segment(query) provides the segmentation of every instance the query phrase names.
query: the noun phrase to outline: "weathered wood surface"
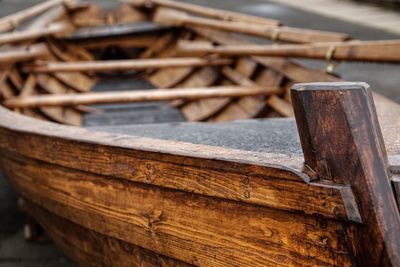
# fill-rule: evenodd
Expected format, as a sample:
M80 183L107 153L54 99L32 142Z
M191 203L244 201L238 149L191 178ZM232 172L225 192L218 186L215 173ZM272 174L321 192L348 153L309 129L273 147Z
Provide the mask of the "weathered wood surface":
M73 138L81 137L81 141L98 143L98 145L84 145L80 141L74 142L66 140L66 136L57 138L47 137L46 128L53 136L58 129L63 128L61 135L69 133L66 126L57 126L43 122L46 126L42 125L38 131L46 135L42 137L29 136L29 142L26 137L18 138L13 134L2 134L3 139L2 144L6 146L8 141L17 140L14 148L6 148L22 154L30 153L31 157L39 159L70 168L76 168L95 173L114 176L124 179L147 183L194 192L231 199L238 199L263 205L270 202L268 205L297 209L298 205L293 205L286 202L296 194L285 196L280 189L273 194L262 192L264 190L273 190L280 188L272 185L280 180L271 180L271 186L256 186L257 175L267 175L283 179L282 182L289 180L297 180L293 189L298 190L300 199L304 199L305 191L301 187L301 183L311 190L315 187L307 186L302 178L284 170L288 167L301 170L301 159L282 155L258 153L177 142L166 141L132 136L98 133L82 129L70 128L74 131ZM332 206L325 201L321 205L317 204L320 200L304 200L306 208L328 210L323 212L310 211L310 214L316 213L331 214L327 217L344 217L353 220L353 215L347 213L339 200ZM327 199L332 199L333 190L341 190L322 185L315 188L318 192L326 191ZM244 177L248 177L254 186L249 188L243 187L241 182ZM71 153L75 153L78 145L82 156L70 158ZM220 190L229 184L235 187L234 191L228 190ZM115 150L105 144L101 145L102 141L121 148ZM222 168L223 172L219 174L211 169ZM201 170L205 165L210 165L210 171ZM43 146L41 140L45 140L51 147ZM175 155L165 158L164 153L171 153ZM281 166L277 169L266 167L267 166ZM191 173L196 176L187 177L186 173ZM114 168L115 164L122 167L118 170ZM36 142L34 151L31 143ZM223 160L229 158L232 164ZM99 163L93 165L94 158ZM195 150L197 158L193 158ZM279 201L274 200L280 195ZM98 154L98 149L104 152ZM57 151L56 155L50 151ZM131 170L135 170L133 177ZM209 184L204 187L203 182ZM196 172L191 168L197 168ZM309 204L313 202L316 206ZM125 146L129 143L129 148ZM346 194L345 189L342 194ZM182 161L186 162L183 166Z
M131 182L116 180L71 169L57 168L52 164L29 160L18 156L18 160L10 153L1 160L9 177L16 177L12 181L23 195L54 213L85 227L107 235L195 265L222 266L235 264L259 266L272 265L305 265L313 263L317 265L350 265L350 261L345 242L337 233L344 233L342 224L335 221L295 214L289 214L272 209L207 197L195 194L147 186ZM35 183L28 183L33 179Z
M360 266L400 266L400 260L399 248L400 244L400 214L391 185L387 155L375 108L369 86L364 83L318 83L316 84L298 84L292 90L292 99L304 155L306 168L314 180L325 180L339 184L344 184L352 187L361 213L362 220L365 225L356 229L350 229L348 233L356 262ZM367 236L371 242L364 241Z
M271 265L305 265L315 261L315 265L349 265L348 248L341 234L358 228L324 218L333 218L360 222L361 218L357 216L356 201L349 205L353 198L350 187L317 182L307 184L304 177L291 174L281 168L290 165L301 170L301 162L276 155L268 155L174 142L166 142L131 136L99 133L43 122L38 125L36 121L2 110L3 127L0 131L0 146L3 153L2 166L7 166L10 177L19 177L13 181L26 196L53 212L76 223L99 232L146 248L194 264L212 265L219 264L265 264L272 257ZM191 215L194 206L200 212L195 221L175 221L176 209L172 211L168 207L180 207L179 212L187 213L177 192L181 192L183 199L195 197L186 201ZM218 240L218 247L231 248L232 243L247 237L247 233L255 243L245 243L250 245L237 245L225 256L212 244ZM237 210L235 223L239 228L223 233L216 229L229 229L223 222L233 223L231 213L226 220L220 214L223 210ZM144 196L143 203L129 203L119 207L115 195L125 199L129 195ZM266 240L260 240L260 234L250 234L263 225L268 225L268 229L274 234ZM199 225L199 229L205 229L214 238L210 241L199 232L186 232L186 225ZM138 221L132 221L123 216L114 220L114 214L125 214L127 208L137 215ZM111 216L103 213L103 207L110 208L110 202L104 199L112 199L116 209ZM161 217L147 208L148 203L153 203L163 212ZM278 253L280 261L276 261L276 248L283 248L274 238L283 241L285 253ZM246 254L237 254L242 259L232 258L231 252L240 249ZM169 231L165 225L176 225L182 232ZM288 233L286 229L306 229L307 236L302 232ZM153 191L157 199L165 199L162 203L155 203L153 197L147 193ZM190 240L197 240L194 247L186 237L182 242L181 235L190 236ZM152 228L141 223L143 214L145 222L151 222ZM153 227L159 217L163 226ZM250 255L267 261L259 261L245 255ZM282 234L278 228L289 236L281 239ZM86 195L94 189L100 193ZM278 164L265 167L266 162ZM307 251L309 257L298 255ZM33 178L35 185L27 187ZM76 203L70 207L61 203ZM215 254L201 254L208 250ZM300 211L310 216L297 215ZM138 235L128 235L127 230ZM109 176L116 177L110 183ZM251 252L256 248L263 252ZM188 218L178 214L178 218ZM324 217L314 217L315 213ZM280 220L289 216L290 220ZM222 240L215 236L225 236ZM300 243L310 238L310 242ZM228 235L231 239L225 244ZM186 244L179 247L173 244ZM74 194L66 195L72 190ZM253 162L248 165L244 161ZM91 218L91 224L86 223ZM235 200L230 202L225 199Z
M231 21L225 21L189 16L187 13L172 9L164 8L161 7L157 9L153 19L158 24L170 26L196 26L222 30L232 32L245 34L272 39L276 41L281 41L297 43L328 42L336 42L348 40L350 37L346 34L331 32L326 32L314 30L302 29L286 27L279 27L264 25L259 25L250 23Z
M193 266L176 260L175 260L142 248L127 242L104 235L75 224L52 213L36 204L24 199L24 211L36 218L36 219L61 249L70 257L84 266L119 266L123 267L134 266L147 266L176 267L180 266L185 267Z
M383 41L355 41L331 43L315 43L304 45L230 45L214 46L210 44L193 41L181 41L178 46L178 50L182 53L190 55L197 55L216 54L228 56L258 56L281 57L309 58L313 59L334 60L384 62L395 63L400 61L400 55L397 53L400 49L400 40L385 40Z

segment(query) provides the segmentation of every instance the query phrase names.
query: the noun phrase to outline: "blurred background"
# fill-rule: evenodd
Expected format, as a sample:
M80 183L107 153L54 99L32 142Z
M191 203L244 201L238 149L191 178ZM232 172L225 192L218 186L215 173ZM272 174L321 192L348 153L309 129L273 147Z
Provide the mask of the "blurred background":
M306 28L335 31L347 33L355 38L364 40L383 39L398 39L400 35L400 0L361 0L357 1L323 0L273 0L269 1L263 0L201 0L197 1L193 0L189 2L277 19L288 26L302 27ZM17 206L17 196L4 178L0 176L0 267L6 266L15 267L28 266L32 267L41 266L75 266L48 240L43 240L39 242L28 242L24 241L23 227L25 220L24 215L19 212ZM344 63L339 65L336 71L345 79L349 81L364 81L370 84L372 89L400 103L400 65L378 64ZM41 2L40 0L0 0L0 17L4 16ZM100 5L105 8L112 8L120 3L117 1L105 0L89 1ZM302 60L301 62L316 68L325 68L327 63Z

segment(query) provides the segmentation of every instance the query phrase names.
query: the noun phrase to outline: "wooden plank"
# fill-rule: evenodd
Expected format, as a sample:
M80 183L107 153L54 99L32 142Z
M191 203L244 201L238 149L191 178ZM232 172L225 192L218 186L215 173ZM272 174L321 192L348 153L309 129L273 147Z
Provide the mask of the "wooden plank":
M388 170L388 160L384 143L370 89L366 83L313 83L296 85L292 90L292 98L306 165L314 179L327 180L332 182L351 186L360 209L363 225L348 232L356 263L361 266L371 265L376 266L398 266L400 262L400 255L398 251L400 244L400 215L390 182ZM370 238L374 242L365 242L366 237Z
M88 5L84 8L77 10L71 13L71 18L73 25L74 25L78 28L83 27L93 27L105 24L104 18L104 14L99 10L98 6L94 4L89 4L91 5Z
M275 111L276 111L281 115L285 117L291 117L294 115L293 110L293 109L290 103L286 101L275 95L272 96L267 99L267 104L272 107L273 107Z
M52 119L60 123L71 125L78 126L82 125L82 115L79 111L74 108L62 107L39 107L40 110ZM56 79L48 75L41 74L37 76L37 82L40 87L50 94L56 95L70 93L72 92L62 84ZM29 97L25 97L24 99Z
M74 94L66 94L46 95L10 99L4 102L5 106L14 108L19 107L27 108L28 107L50 107L71 106L91 104L127 103L135 102L162 101L180 99L186 99L190 100L207 98L248 96L255 95L268 95L276 93L279 90L275 87L258 87L221 86L217 87L197 88L191 88L168 90L143 90L123 91L101 92ZM39 76L40 78L47 77L45 83L43 79L40 80L42 86L49 88L49 82L52 81L53 88L57 88L56 81L47 76Z
M160 59L147 59L125 60L110 60L104 61L82 62L45 62L24 67L24 70L31 72L71 72L82 71L86 72L95 71L110 71L133 70L140 70L152 68L185 67L187 66L200 67L198 66L226 65L232 63L232 60L228 59L219 59L187 58L165 58Z
M276 20L260 17L250 15L241 13L218 9L197 5L183 2L179 1L165 0L124 0L126 1L134 6L146 6L153 5L176 9L184 11L202 16L229 21L235 21L252 23L264 25L276 26L280 25L280 22Z
M138 22L149 21L148 14L142 10L140 10L127 3L122 3L117 10L114 11L112 15L113 15L115 22L115 24L123 24L134 23L138 24Z
M208 119L212 116L219 112L226 106L231 102L231 98L210 98L212 99L207 99L190 102L182 107L181 106L181 110L185 117L189 121L203 121ZM226 79L219 83L223 86L229 86L233 84Z
M171 68L165 68L157 70L153 73L150 73L148 79L151 83L157 87L162 88L167 88L175 86L186 78L194 71L194 67L190 66L185 67ZM164 57L176 57L176 48L177 40L171 41L168 37L164 40L160 40L163 42L169 42L168 48L163 48L158 44L151 48L147 51L143 53L141 57L149 56L149 52L153 53L155 57L157 58ZM184 32L180 35L182 39L190 38L192 34L189 34ZM154 54L157 49L159 52L158 54Z
M193 266L153 252L123 241L90 230L54 214L36 204L24 199L25 205L23 210L35 218L55 242L57 246L61 248L67 255L75 261L86 266L95 265L99 266L104 265L110 266L113 265L123 267L135 266L186 267Z
M21 91L23 84L23 79L20 74L18 70L19 69L13 68L10 72L8 76L8 78L9 80L17 91Z
M349 35L333 32L326 32L313 30L285 27L280 27L240 22L215 20L211 19L196 17L190 17L187 13L172 9L162 8L158 8L153 18L156 23L169 26L196 26L222 30L232 32L246 34L271 39L277 41L282 41L296 43L332 42L338 42L350 39Z
M322 220L317 217L293 214L255 205L248 205L235 201L223 201L219 199L175 190L168 190L157 187L152 187L132 182L125 182L71 169L58 168L51 164L42 163L21 158L12 160L9 155L0 159L13 183L23 195L57 215L95 231L182 261L198 265L242 265L263 266L267 263L284 266L312 264L334 266L351 264L344 239L339 238L338 233L343 233L343 224L333 220ZM322 237L330 242L320 241Z
M176 84L176 88L184 88L203 87L207 87L211 86L215 83L219 76L219 73L215 68L211 67L204 67L197 70L196 70L191 74L183 81L177 85ZM172 106L179 106L189 103L183 100L176 100L171 103Z
M70 2L72 1L62 0L49 0L32 7L26 9L10 15L2 18L0 20L0 32L5 32L13 30L17 27L22 23L30 19L39 15L49 9L53 7L61 4L65 2L66 3Z
M251 118L255 116L260 113L265 106L265 99L261 96L253 96L249 97L242 97L232 102L228 105L219 113L213 117L212 121L226 121L238 119L244 119ZM246 76L240 72L227 66L222 68L222 74L230 80L235 84L243 86L258 87L258 85L252 81ZM244 63L239 63L238 64L243 67ZM245 71L250 68L251 69L252 67L246 67ZM252 72L247 74L252 75ZM255 65L250 63L253 67Z
M255 61L269 68L271 68L283 74L288 78L294 82L319 82L317 81L326 82L330 81L332 82L336 81L340 81L341 79L320 70L314 70L309 68L293 62L287 59L275 58L261 57L252 57ZM191 27L195 32L217 43L222 44L238 44L243 45L252 44L252 43L243 39L237 37L232 34L217 30L203 28L197 27Z
M199 43L195 41L184 41L180 42L177 49L182 53L192 55L196 55L217 54L227 56L257 56L280 57L285 57L306 58L328 60L360 61L371 62L382 62L393 63L400 62L400 55L396 52L400 50L400 40L361 41L357 41L324 43L315 43L304 45L231 45L214 46L211 44Z
M169 88L174 87L179 83L181 82L193 72L195 70L191 67L174 67L170 68L166 68L156 72L148 77L148 81L153 85L158 88Z
M93 86L94 86L96 82L96 78L90 76L82 72L55 72L50 75L55 78L60 82L69 88L73 89L78 92L86 92L90 91ZM77 49L78 52L75 52L71 54L67 54L61 50L65 49L62 46L58 47L50 42L49 48L56 56L50 54L45 58L50 61L59 61L59 59L68 61L77 58L87 61L91 60L92 56L85 51L80 51Z
M61 5L59 6L55 6L39 16L35 17L32 21L31 20L24 30L32 30L49 26L51 23L63 21L62 22L69 24L69 23L66 19L68 15L67 12L66 5Z
M45 57L48 53L48 51L47 47L43 44L38 43L40 44L35 44L30 46L27 48L22 48L12 49L5 51L0 52L0 64L3 64L1 65L7 64L18 61L26 61L34 59L41 58Z
M0 45L8 44L27 41L31 41L36 39L53 35L66 34L70 32L72 30L68 25L64 24L52 24L45 28L34 29L22 31L18 31L9 33L6 33L0 34Z
M53 40L48 40L47 43L49 49L59 60L64 61L77 61L82 60L87 61L91 61L95 60L94 56L87 51L86 49L76 45L68 43L68 44L61 42Z
M140 58L150 58L157 54L162 50L171 45L171 41L172 43L174 41L174 37L172 33L167 33L159 37L158 36L157 42L155 42L144 51L139 57Z
M3 82L1 85L0 89L2 96L5 100L8 99L13 98L16 94L12 88L9 84L8 82Z
M58 72L53 74L53 76L59 80L59 81L78 92L89 92L95 84L97 80L83 73L75 72Z

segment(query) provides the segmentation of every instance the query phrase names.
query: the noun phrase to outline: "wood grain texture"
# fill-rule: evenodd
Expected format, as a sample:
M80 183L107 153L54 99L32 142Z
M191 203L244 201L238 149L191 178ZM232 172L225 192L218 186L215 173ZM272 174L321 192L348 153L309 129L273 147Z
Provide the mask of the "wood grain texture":
M79 169L83 171L111 176L123 180L128 180L212 196L262 205L309 214L320 214L327 217L357 221L357 212L354 208L354 203L349 205L342 200L348 189L327 184L307 184L307 177L303 177L300 172L295 171L297 165L301 170L301 159L289 158L279 155L272 155L250 152L177 142L166 141L132 136L98 133L81 129L47 124L41 124L38 134L2 129L0 147L10 152L28 155L33 158L69 168ZM29 127L29 118L23 118L28 120L23 124L18 124L18 128Z
M192 265L175 260L142 248L127 242L104 235L88 229L56 215L34 203L24 199L24 211L28 213L36 219L61 249L71 258L75 261L85 266L119 266L123 267L134 266L144 266L148 267L152 266L169 267L188 267Z
M196 265L211 266L242 265L262 266L321 265L336 265L347 266L351 264L345 241L338 233L345 234L345 228L341 223L312 216L308 217L300 214L291 214L273 209L189 193L120 180L62 167L10 154L0 160L8 176L24 197L28 198L52 212L82 226L135 245L139 245L146 249Z
M388 160L384 143L371 93L367 84L363 83L312 83L310 84L300 84L292 88L292 99L305 160L306 167L314 178L352 186L365 226L349 231L350 238L356 261L359 266L398 266L400 262L400 255L398 251L400 244L400 217L399 212L390 182L388 170ZM367 236L371 242L364 242Z

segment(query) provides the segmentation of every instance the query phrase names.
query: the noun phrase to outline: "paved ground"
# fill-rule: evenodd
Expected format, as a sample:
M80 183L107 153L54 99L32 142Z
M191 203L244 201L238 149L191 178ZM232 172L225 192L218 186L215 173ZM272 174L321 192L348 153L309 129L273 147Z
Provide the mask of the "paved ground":
M33 267L40 266L73 266L75 265L66 259L61 252L50 243L28 243L23 241L22 230L23 216L16 210L16 202L17 196L6 181L0 177L0 267L6 266L15 267L29 266ZM265 16L278 19L287 25L325 30L334 30L348 33L356 38L365 39L386 39L399 38L396 35L373 29L312 14L265 1L257 0L238 1L230 0L221 0L215 1L207 0L190 1L202 4L208 4L212 6ZM382 94L400 102L400 93L397 88L400 83L400 66L376 64L341 64L337 70L346 80L365 81L371 84L374 89ZM0 17L41 1L39 0L0 0ZM114 5L114 1L92 1L99 2L107 6ZM325 63L319 64L309 61L303 61L313 66L323 67Z

